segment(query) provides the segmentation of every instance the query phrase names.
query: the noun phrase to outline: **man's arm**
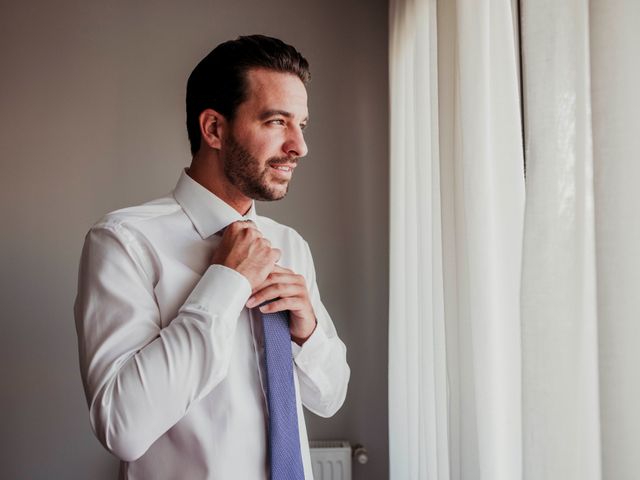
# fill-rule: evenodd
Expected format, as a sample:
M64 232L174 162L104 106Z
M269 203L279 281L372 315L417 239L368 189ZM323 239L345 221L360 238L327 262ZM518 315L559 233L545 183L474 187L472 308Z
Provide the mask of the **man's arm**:
M257 289L247 303L248 308L276 299L260 308L264 313L287 310L290 312L290 328L293 342L292 349L300 386L300 391L303 404L311 411L323 417L332 416L341 406L345 399L350 372L346 359L346 348L339 338L329 315L321 301L317 286L312 257L307 244L304 240L305 268L304 274L298 274L289 269L277 267Z
M192 403L208 394L227 374L237 319L253 288L246 275L220 264L210 266L168 326L161 329L158 309L153 288L158 273L151 268L151 263L135 233L115 223L92 229L86 239L80 264L79 285L75 308L82 375L93 429L104 446L124 461L132 461L144 454L151 444L184 416ZM233 227L226 236L236 235L241 228ZM246 239L236 242L240 247L256 239Z
M316 281L315 269L309 248L305 241L308 258L309 271L306 275L310 299L317 319L317 327L309 338L300 346L293 344L294 359L300 384L300 390L302 401L305 407L317 415L324 417L329 417L335 414L340 408L345 400L350 374L350 370L346 360L346 347L339 337L331 319L321 300Z

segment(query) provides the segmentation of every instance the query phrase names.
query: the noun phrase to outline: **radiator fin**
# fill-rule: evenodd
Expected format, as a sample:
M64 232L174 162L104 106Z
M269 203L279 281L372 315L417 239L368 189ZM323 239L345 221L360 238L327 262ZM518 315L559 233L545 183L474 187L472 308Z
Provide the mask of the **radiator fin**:
M352 480L351 449L349 442L343 441L309 441L314 480Z

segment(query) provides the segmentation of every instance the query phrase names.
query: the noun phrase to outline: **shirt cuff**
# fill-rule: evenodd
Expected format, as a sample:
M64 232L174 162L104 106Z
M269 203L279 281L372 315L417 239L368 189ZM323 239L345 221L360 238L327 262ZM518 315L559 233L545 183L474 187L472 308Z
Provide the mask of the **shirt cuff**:
M183 305L183 309L196 309L214 316L237 319L246 304L251 293L251 286L246 277L232 269L215 263L208 268Z
M303 369L307 366L311 366L318 358L324 348L324 345L328 338L320 324L318 323L314 331L302 346L292 341L292 352L295 363Z

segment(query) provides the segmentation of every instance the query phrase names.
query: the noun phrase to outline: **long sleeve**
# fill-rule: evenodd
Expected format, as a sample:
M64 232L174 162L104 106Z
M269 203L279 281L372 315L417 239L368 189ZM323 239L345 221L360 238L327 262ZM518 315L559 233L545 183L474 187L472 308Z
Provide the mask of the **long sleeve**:
M309 339L301 346L292 343L295 364L300 386L300 392L303 405L312 412L323 417L329 417L335 414L342 405L346 396L348 383L350 376L350 370L346 360L346 347L339 337L328 313L321 301L317 285L314 265L308 246L305 241L308 271L304 275L309 289L311 301L318 323L316 329Z
M160 269L134 232L118 224L104 224L92 229L86 237L80 264L78 293L74 309L77 329L81 371L93 429L103 445L118 457L126 461L132 461L140 457L150 445L184 416L192 403L207 395L227 374L237 319L251 292L249 282L237 272L218 265L209 266L168 327L161 328L159 309L153 290Z

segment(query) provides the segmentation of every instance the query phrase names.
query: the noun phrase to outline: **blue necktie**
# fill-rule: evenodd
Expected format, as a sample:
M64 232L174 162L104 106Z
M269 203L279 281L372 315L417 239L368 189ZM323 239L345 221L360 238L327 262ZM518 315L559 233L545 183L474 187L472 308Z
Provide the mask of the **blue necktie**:
M293 363L289 325L289 311L262 314L258 309L262 317L264 333L267 380L267 390L269 414L269 452L271 480L304 480L304 473L300 445L296 401L293 374Z

